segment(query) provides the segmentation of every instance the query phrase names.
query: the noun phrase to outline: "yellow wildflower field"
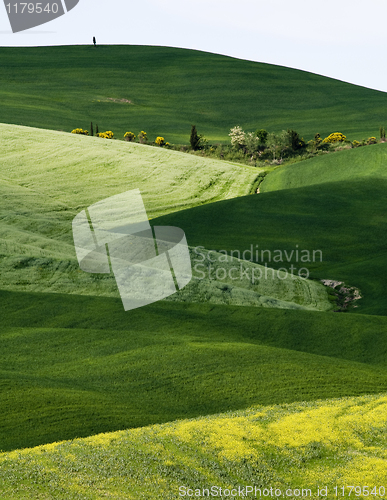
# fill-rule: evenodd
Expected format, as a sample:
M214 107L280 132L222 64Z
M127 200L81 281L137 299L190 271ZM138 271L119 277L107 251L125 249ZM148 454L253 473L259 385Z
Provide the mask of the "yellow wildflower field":
M387 485L387 395L325 400L314 402L252 408L242 411L99 435L67 442L54 443L32 449L20 450L0 454L0 495L2 499L24 498L87 499L109 498L126 499L169 499L206 496L231 497L242 492L245 497L276 496L280 494L287 498L298 498L303 495L312 498L341 498L351 496L358 498L384 498Z

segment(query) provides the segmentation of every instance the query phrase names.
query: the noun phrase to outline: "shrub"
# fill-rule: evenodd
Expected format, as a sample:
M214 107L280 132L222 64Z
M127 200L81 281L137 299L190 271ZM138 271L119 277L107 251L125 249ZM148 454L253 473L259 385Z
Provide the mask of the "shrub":
M113 139L114 137L114 135L112 131L105 131L107 132L102 132L97 134L96 133L97 137L108 139Z
M163 137L158 136L155 141L155 142L158 146L162 146L165 145L165 141Z
M245 135L245 142L246 150L247 154L252 155L254 155L254 153L258 152L259 146L260 141L258 136L254 133L250 132L246 134Z
M130 132L126 132L124 135L125 140L131 142L133 142L134 141L136 137L134 133Z
M138 135L138 139L141 144L143 144L147 142L148 141L147 134L145 131L141 131Z
M257 129L255 133L259 140L262 145L265 145L267 140L268 134L268 132L264 129Z
M190 142L191 148L195 151L199 149L200 149L200 137L197 132L196 126L192 124L191 129L190 138Z
M273 162L282 161L282 159L286 150L289 146L289 135L287 131L283 130L282 132L278 134L272 133L268 134L267 145L269 150L272 154L273 158ZM278 154L280 158L277 157Z
M320 151L325 151L330 148L329 147L329 143L327 142L323 142L319 133L316 133L313 140L309 141L308 143L312 152L316 153Z
M366 144L368 145L377 144L378 141L377 140L375 137L371 137L367 139Z
M74 134L89 135L89 132L86 130L81 129L83 128L77 128L71 131L73 132L70 132Z
M359 141L355 140L352 142L352 146L355 148L358 147L362 145Z
M306 144L303 138L300 138L299 134L294 130L292 130L288 129L287 132L288 136L289 144L290 147L293 152L296 152L304 148L305 148Z
M341 133L336 132L331 134L322 141L325 143L329 143L342 142L346 141L346 136Z
M198 135L197 130L195 125L191 125L190 143L191 149L194 151L206 149L207 147L207 141L202 134Z
M245 144L246 139L246 135L245 133L240 126L236 126L231 129L230 128L230 133L228 134L231 138L231 145L234 147L243 147Z

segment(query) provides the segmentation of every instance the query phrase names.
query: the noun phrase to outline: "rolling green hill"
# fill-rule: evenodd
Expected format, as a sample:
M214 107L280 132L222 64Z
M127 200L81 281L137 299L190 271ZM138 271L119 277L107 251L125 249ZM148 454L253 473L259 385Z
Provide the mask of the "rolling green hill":
M124 132L146 130L151 139L161 134L169 142L186 143L192 122L211 141L228 141L228 129L239 123L245 130L294 128L307 139L318 131L323 136L338 130L355 140L375 135L387 116L386 94L300 71L194 51L159 47L114 46L84 47L0 48L0 120L21 126L0 124L0 409L0 450L11 453L0 453L0 497L5 498L145 498L176 498L178 485L203 488L212 483L228 487L237 483L289 487L308 487L356 484L385 484L385 396L368 396L387 392L386 228L386 144L330 154L278 169L266 176L259 195L254 195L262 170L141 145L65 134L75 127L89 128L90 120L121 138ZM80 272L74 252L71 224L74 215L94 202L134 188L140 188L153 225L175 225L185 230L192 256L200 246L209 275L197 280L169 299L125 313L113 277ZM218 278L217 271L222 267L229 273L240 265L263 271L265 263L276 269L306 268L312 280L278 274L276 279ZM359 288L362 297L348 313L332 313L332 296L320 282L324 278ZM17 451L62 440L71 442ZM297 258L303 251L314 258L310 261ZM221 260L226 251L234 257L225 263ZM251 263L240 255L251 250ZM316 400L358 396L362 399ZM237 412L210 417L220 412ZM168 424L175 419L192 419Z
M0 287L8 290L67 293L119 297L113 275L96 275L80 272L75 254L71 223L75 215L82 209L97 201L133 188L140 188L149 217L225 198L246 194L253 190L260 170L251 167L239 166L152 147L14 126L0 125L0 130L5 140L0 152L2 158L0 186L2 217L0 221ZM193 301L254 305L269 307L293 307L322 310L332 309L326 292L321 284L285 277L253 284L247 279L227 284L208 276L206 280L195 281L173 299ZM240 266L239 261L230 261L226 267Z
M163 47L113 46L79 46L18 48L0 47L0 118L2 122L58 130L70 131L78 126L89 130L90 120L99 125L99 131L111 130L121 139L126 131L138 132L145 129L152 141L160 134L169 142L187 144L191 125L195 122L200 132L213 142L228 141L229 129L238 124L248 131L263 127L271 131L293 128L309 140L317 131L323 136L335 131L343 132L353 140L377 135L387 116L387 94L302 71L197 51Z
M337 190L337 220L330 221L331 213L321 220L324 197L311 185L317 203L314 210L304 211L311 194L292 190L246 196L214 203L209 202L249 193L255 184L258 170L144 146L59 133L0 125L4 141L1 152L1 268L2 292L0 373L2 420L0 435L0 449L7 450L98 433L243 408L256 404L270 404L386 391L387 322L384 317L309 311L304 308L328 310L325 291L319 283L295 281L293 285L261 282L257 286L258 300L267 300L262 291L266 286L277 299L264 303L276 309L197 303L165 301L125 314L119 298L98 296L116 293L112 276L105 281L77 269L70 226L74 215L94 201L139 186L150 216L167 214L152 220L156 225L172 219L187 232L189 244L220 249L249 248L257 236L277 247L303 236L305 245L319 245L329 226L340 223L351 200L358 231L364 235L368 227L359 212L369 217L363 182L357 198ZM382 260L381 222L376 218L370 229L363 253L372 247ZM223 288L224 294L232 296L231 284L208 281L207 285ZM373 306L375 297L366 290L362 311ZM384 286L376 272L367 278L375 288ZM327 264L344 272L332 253ZM359 243L349 225L348 236L358 250ZM248 281L238 284L246 293L252 290ZM343 260L352 274L356 261ZM383 210L383 198L376 197L380 206L374 204L374 209ZM282 301L292 301L291 309L282 309ZM83 295L90 289L94 296L76 295L77 286ZM337 234L331 235L332 240L337 246ZM301 218L292 226L295 215ZM310 229L312 222L320 231ZM374 189L384 189L380 182Z
M350 183L354 181L364 182L365 184L372 179L380 179L385 180L387 177L387 143L384 143L375 145L340 151L320 156L291 165L277 168L266 177L264 182L260 186L260 193L280 190L311 186L315 186L322 184L347 181L346 182Z
M385 195L387 187L387 144L381 144L331 154L280 168L267 175L260 187L261 194L213 204L165 216L153 221L154 225L167 224L183 227L192 246L201 245L208 249L231 251L237 249L241 252L252 247L270 251L262 255L253 254L255 262L265 263L275 268L288 268L292 262L298 269L305 266L313 278L343 281L348 285L358 287L363 298L357 302L352 312L387 315L387 307L385 299L387 278L385 262L386 256L387 203ZM302 250L322 252L322 260L316 257L315 262L302 263L300 256ZM276 250L287 251L292 257L288 262L284 256L280 262L273 261Z
M332 397L353 396L387 391L387 318L305 311L161 302L129 312L123 310L120 299L67 295L7 292L1 291L2 319L0 330L0 391L2 414L0 430L0 449L9 450L110 431L246 408L255 404L273 404Z
M6 206L10 206L10 214L16 214L20 203L33 205L44 212L76 210L112 195L136 188L140 189L146 205L148 216L151 217L218 200L248 194L253 191L259 174L262 170L252 167L217 161L155 147L44 130L0 124L0 171L2 182L3 200L7 199ZM22 214L27 215L30 210L25 206Z
M60 500L86 499L95 500L107 497L115 499L170 499L209 496L208 489L221 498L237 497L239 487L240 497L330 498L347 497L351 494L357 498L383 498L385 494L386 463L387 451L385 414L387 410L387 395L372 397L333 399L312 403L296 403L290 405L255 407L248 410L112 433L0 454L0 493L4 499L22 499L41 498Z

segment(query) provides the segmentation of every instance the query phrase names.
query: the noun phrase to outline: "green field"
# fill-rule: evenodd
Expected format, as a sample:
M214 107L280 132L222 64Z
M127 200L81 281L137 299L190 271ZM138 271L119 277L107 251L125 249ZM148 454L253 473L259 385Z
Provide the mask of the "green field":
M295 499L301 497L334 499L351 495L357 498L383 498L385 494L386 462L387 455L386 426L387 396L381 395L372 397L333 399L311 403L298 403L289 405L256 407L249 410L113 433L96 435L90 438L52 444L35 448L0 454L0 493L4 499L20 499L43 498L68 500L79 499L95 500L108 497L115 499L175 499L185 492L185 498L209 496L205 490L215 486L218 498L230 498L240 486L250 499L255 497L246 487L257 487L256 497L270 496L270 488L281 491L275 496Z
M27 213L34 210L49 211L65 211L71 209L75 215L80 207L84 207L106 197L135 188L141 189L149 218L202 204L249 194L256 187L261 169L203 158L169 150L132 143L126 143L57 132L0 124L1 141L0 145L2 190L9 199L7 203L30 203L31 207L25 207ZM15 213L16 208L12 206L11 213ZM35 206L38 199L40 207Z
M5 139L0 151L3 160L0 184L3 217L0 223L0 282L2 289L24 291L67 293L119 297L113 275L94 275L80 272L74 249L71 221L80 210L101 199L135 188L140 188L149 217L250 193L255 190L260 169L231 164L136 144L115 142L23 127L0 125L0 131ZM261 282L255 286L248 282L230 283L225 290L225 283L209 279L194 282L172 300L205 301L238 305L253 305L275 307L305 307L310 309L327 310L331 309L326 292L321 284L287 278ZM235 265L231 260L228 267Z
M312 251L321 250L323 258L306 264L313 278L343 281L347 284L359 288L363 297L352 312L387 315L386 294L387 273L385 263L386 245L387 203L385 195L387 187L387 145L382 144L331 154L297 164L282 167L269 174L261 185L261 194L221 202L168 215L151 221L156 225L176 225L184 228L191 246L201 245L209 249L232 251L238 249L242 252L257 244L260 250L269 250L273 257L275 250L294 252L291 262L298 268L303 267L303 263L296 259L296 249ZM290 263L285 261L277 263L272 261L267 264L276 268L289 267ZM266 259L270 254L263 254Z
M240 60L229 57L196 51L172 48L141 46L66 46L62 47L0 48L0 116L2 122L56 130L70 131L77 127L89 129L91 120L101 131L112 130L121 139L126 131L137 133L144 129L152 141L161 134L170 143L188 144L191 124L196 124L200 133L204 134L211 142L227 142L229 129L238 124L245 130L264 128L274 132L289 128L295 129L306 139L311 139L318 131L323 137L335 131L342 132L352 140L377 136L380 126L386 126L387 106L387 94L310 73L283 67Z
M191 123L213 141L226 141L228 129L238 123L246 129L264 128L275 130L292 127L305 136L341 131L354 140L376 134L387 112L386 94L299 71L188 50L154 47L82 47L0 48L0 120L23 125L0 124L0 410L0 497L6 499L177 498L179 485L202 488L214 484L224 487L251 484L284 488L328 486L355 484L385 485L387 364L386 245L387 144L381 144L326 154L270 171L254 194L265 173L260 169L139 144L67 134L76 125L88 129L90 120L121 135L127 130L146 130L150 136L163 135L169 142L187 142ZM192 283L168 299L125 313L113 275L88 274L80 270L73 246L72 220L80 211L103 198L139 188L152 226L173 225L184 229L194 265L199 246L205 277L194 267ZM339 300L320 280L333 280L358 289L362 299L351 302L346 312L338 312ZM278 272L274 278L262 277L266 265ZM250 272L234 280L230 273L240 268ZM306 269L310 280L296 275ZM310 259L299 259L305 251Z
M383 182L387 179L387 143L380 144L340 151L320 156L294 164L285 168L278 168L270 174L260 186L260 193L288 189L301 188L330 183L342 182L346 181L350 185L353 181L362 182L366 185L373 180L379 179Z
M278 246L298 242L314 248L322 240L328 224L342 224L347 205L339 212L335 203L336 220L329 211L314 233L309 225L323 214L324 197L304 214L311 193L287 197L295 190L243 196L253 189L259 170L133 144L112 142L54 132L1 125L6 146L2 151L2 217L0 224L2 238L1 274L2 290L2 418L1 448L6 450L109 431L266 404L356 395L387 390L385 360L387 325L384 317L334 314L326 311L331 308L325 288L313 280L261 280L256 287L244 281L199 280L169 300L125 314L113 278L79 272L72 241L71 220L81 209L98 200L137 186L141 189L150 216L172 212L152 220L153 224L175 223L186 231L190 247L201 245L209 249L244 249L261 238ZM368 227L359 215L367 213L366 198L355 197L350 216L357 215L356 231L362 235ZM376 224L372 224L365 252L383 246ZM378 299L365 292L359 310L378 306ZM338 277L327 270L339 265L332 254L322 277ZM286 230L297 213L297 232L288 236ZM289 220L281 214L286 203ZM220 199L234 196L238 198L211 203ZM348 238L354 238L350 224ZM374 275L372 283L382 285ZM235 257L226 266L235 266ZM358 285L358 276L350 284Z
M258 404L272 404L383 392L387 391L387 318L303 311L162 302L125 313L119 299L68 295L1 292L2 312L0 370L2 420L0 430L1 450L10 450L110 431L246 408Z

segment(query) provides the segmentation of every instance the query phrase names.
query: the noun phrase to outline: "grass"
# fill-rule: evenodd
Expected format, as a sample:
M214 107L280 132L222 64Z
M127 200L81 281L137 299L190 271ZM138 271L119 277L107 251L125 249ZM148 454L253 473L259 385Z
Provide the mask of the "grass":
M375 145L340 151L320 156L291 165L278 168L272 172L265 179L260 186L261 193L286 189L304 187L336 182L344 182L361 181L366 183L371 179L386 179L387 175L387 143L383 143Z
M235 59L230 57L190 50L162 47L112 46L80 46L16 48L0 47L0 114L2 122L35 127L69 131L77 127L90 129L90 120L99 125L99 131L111 130L121 139L126 131L137 133L144 129L152 141L160 135L172 143L188 144L191 124L196 124L198 130L212 142L228 142L229 129L238 124L248 131L263 128L274 131L290 128L296 129L306 139L311 139L318 131L323 137L335 131L343 132L352 140L377 136L380 126L386 125L387 94L310 73L283 67Z
M109 196L136 188L141 190L149 218L155 216L214 201L250 193L256 184L260 169L197 157L174 151L164 150L154 147L29 128L0 124L2 142L0 146L2 190L12 214L21 215L19 203L37 205L42 212L64 212L71 209L75 216L77 210ZM54 216L53 221L58 224Z
M247 249L259 239L260 247L292 247L296 242L310 249L324 245L323 277L341 278L345 273L364 293L360 311L380 312L384 302L376 293L383 289L383 244L384 184L378 179L371 185L344 182L329 184L329 192L317 186L248 196L207 204L212 201L248 193L256 180L257 170L136 145L2 125L7 147L2 150L2 261L2 289L0 298L2 306L0 371L2 419L0 449L7 450L110 431L246 408L255 404L287 403L386 391L387 318L311 311L305 309L330 309L318 283L301 282L295 287L271 285L272 303L276 309L168 301L125 313L119 298L70 294L90 290L96 295L114 294L114 282L80 272L75 261L70 223L75 214L89 204L126 189L141 187L149 215L168 214L151 220L156 224L173 223L185 229L190 244L219 249ZM372 247L374 254L374 274L361 273L363 260ZM232 297L230 283L211 283ZM262 291L268 291L267 283L260 283L255 291L260 301ZM292 301L292 309L284 309L281 301ZM238 283L246 291L251 291L249 283ZM317 262L312 270L315 275L321 271ZM353 250L342 256L343 247Z
M105 432L246 408L255 404L273 404L333 397L352 396L387 391L387 319L383 318L302 311L160 302L125 314L120 299L52 294L19 293L1 291L0 296L2 307L0 374L2 419L0 433L1 450L10 450Z
M360 179L349 180L267 192L254 196L249 196L196 208L165 216L151 221L156 225L176 225L184 229L191 246L201 245L208 249L232 251L237 249L241 252L252 247L270 251L259 255L261 265L265 261L274 268L289 268L291 263L298 269L305 266L309 270L311 278L343 281L348 285L358 287L363 298L356 303L357 307L352 312L387 315L385 299L387 275L385 263L386 244L385 240L387 204L385 194L387 187L387 179L365 176ZM322 263L316 254L315 262L301 262L301 250L309 250L312 259L313 251L322 250ZM282 262L273 262L276 249L282 251ZM300 168L313 168L313 162L305 162ZM285 249L290 254L295 251L288 263L284 254ZM346 156L349 162L355 158L353 154ZM270 181L270 174L263 184ZM297 248L300 256L297 262Z
M338 307L335 299L322 284L284 271L275 272L251 261L225 255L222 253L210 252L202 248L191 248L190 250L193 278L184 288L167 299L173 301L206 303L228 305L251 306L270 308L328 311Z
M116 499L176 499L184 492L192 496L208 496L203 490L214 486L220 498L220 488L225 489L223 498L231 496L228 490L240 487L246 494L246 486L258 488L256 496L270 496L270 488L280 490L277 496L292 498L303 496L331 499L350 494L358 498L379 498L384 496L387 451L385 414L387 410L387 396L382 395L370 397L333 399L312 403L296 403L291 405L256 407L247 410L132 430L99 435L74 441L57 443L0 455L0 492L4 499L26 499L42 497L49 499L99 499L105 497Z
M385 465L385 396L365 396L359 400L321 400L387 392L387 337L385 249L386 209L385 144L325 156L277 170L266 177L259 195L249 195L257 185L258 169L132 144L1 124L0 302L0 393L1 403L0 449L7 451L130 428L127 432L0 455L0 490L2 498L101 498L101 494L119 498L176 498L179 483L201 487L211 482L226 486L236 483L293 487L358 483L383 484ZM55 129L88 128L90 120L120 136L128 129L148 131L149 136L163 135L169 142L187 142L191 122L212 141L227 141L228 128L238 123L246 129L264 128L275 130L292 127L306 137L340 130L354 140L376 134L387 109L386 95L308 73L192 51L154 47L99 47L0 48L2 120ZM362 296L355 314L331 313L328 294L318 282L259 283L255 289L247 280L233 288L232 283L209 279L203 290L193 287L174 299L125 313L111 277L105 280L78 271L70 226L75 214L96 201L133 188L140 188L152 225L175 225L184 229L191 247L243 252L258 244L261 250L321 249L324 260L307 263L313 279L337 279L359 288ZM194 419L198 420L165 424L176 419ZM284 262L269 262L275 268L284 267ZM240 411L224 416L210 414Z
M0 223L0 234L2 238L0 245L0 286L8 290L83 294L92 295L119 296L113 275L96 275L80 272L74 249L71 221L81 209L109 196L134 188L141 189L148 215L152 217L174 211L248 193L253 190L261 170L250 167L234 165L136 144L123 143L22 127L0 125L0 131L5 139L4 147L0 149L4 160L1 170L0 192L3 217ZM321 310L331 309L326 292L321 285L290 279L263 280L256 286L242 280L227 285L212 278L194 283L173 299L194 301L207 300L216 303L246 304L270 307L304 307ZM228 269L240 263L231 261L220 265Z

